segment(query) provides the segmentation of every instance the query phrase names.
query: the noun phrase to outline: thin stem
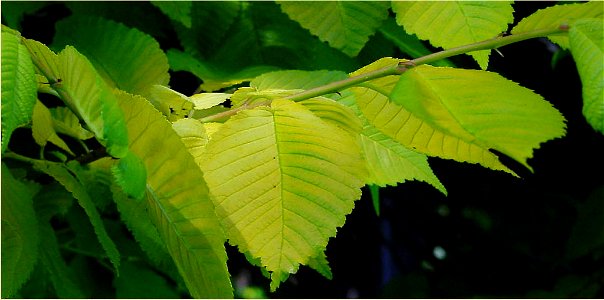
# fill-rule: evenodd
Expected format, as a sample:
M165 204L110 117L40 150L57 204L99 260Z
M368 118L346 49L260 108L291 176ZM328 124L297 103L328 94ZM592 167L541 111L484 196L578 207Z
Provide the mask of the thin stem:
M8 158L17 160L25 162L32 164L37 163L42 163L49 164L47 163L54 164L62 164L60 163L45 160L41 160L28 157L12 152L7 152L2 155L2 158Z
M371 80L391 75L399 75L416 66L430 63L450 57L474 51L494 49L510 44L522 41L529 39L564 33L568 31L568 25L562 25L557 28L535 30L519 34L504 36L500 36L487 40L442 51L431 54L415 59L399 63L395 65L385 67L345 79L294 94L282 98L294 101L299 101L316 97L340 91ZM238 108L213 115L200 119L203 123L234 115L242 110L253 108L264 104L256 104L248 106L244 105Z
M450 57L470 52L482 50L495 49L513 43L529 39L534 38L563 33L568 30L567 26L561 26L558 28L536 30L520 34L496 37L491 39L438 52L392 66L389 66L366 73L335 82L322 86L304 91L284 98L289 100L298 101L315 97L345 89L366 81L390 75L399 75L416 66L430 63Z

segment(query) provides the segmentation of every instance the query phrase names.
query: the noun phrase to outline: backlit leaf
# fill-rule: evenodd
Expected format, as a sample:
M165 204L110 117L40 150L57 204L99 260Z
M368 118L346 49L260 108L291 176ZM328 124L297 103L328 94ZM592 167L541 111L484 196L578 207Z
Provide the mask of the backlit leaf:
M188 97L165 86L159 85L150 86L148 100L171 121L175 121L189 115L193 108L193 104Z
M578 21L571 26L569 34L570 44L570 49L577 66L578 71L582 82L583 98L583 114L588 122L596 130L604 135L604 25L602 19L586 19Z
M143 160L147 171L147 209L151 220L155 225L187 286L192 296L198 298L229 298L233 296L232 289L226 264L226 254L224 246L225 238L219 223L202 174L169 122L144 98L116 91L121 107L125 112L130 139L130 150Z
M15 32L8 32L2 24L1 42L1 107L1 130L2 140L1 150L3 154L6 149L13 131L18 127L25 125L30 121L36 101L37 93L37 82L34 71L34 67L27 49L20 43L21 37Z
M29 277L38 258L38 254L37 250L39 239L37 228L37 221L33 206L33 197L40 188L36 185L27 185L13 177L10 171L6 165L2 162L1 183L1 215L2 241L1 246L2 266L1 270L2 298L13 297L18 290L26 281Z
M257 77L250 82L250 87L253 87L259 90L280 89L292 90L299 89L305 90L328 84L329 83L345 79L348 77L346 73L341 71L327 71L323 70L317 71L287 70L285 71L277 71L264 74Z
M561 4L542 9L521 20L511 31L512 34L517 34L539 29L557 28L563 25L569 25L572 29L572 24L576 21L583 18L602 18L604 15L604 6L601 1L591 1L586 3ZM569 49L569 35L565 34L548 36L548 38L553 42L557 44L564 49Z
M513 22L513 10L510 1L449 1L443 2L403 1L392 1L392 8L396 15L397 23L405 28L407 33L416 34L420 39L429 40L433 46L448 49L493 38L507 30L508 24ZM478 63L482 69L486 69L488 65L490 50L482 50L469 53Z
M129 28L122 24L96 17L86 16L72 16L57 22L53 47L61 48L68 44L76 47L78 51L86 56L96 68L103 79L112 87L116 87L127 92L146 96L149 88L153 85L167 85L169 80L169 67L167 57L153 38L137 29Z
M94 137L94 134L87 130L82 127L78 118L69 108L65 107L58 107L49 109L51 113L53 120L53 126L56 132L64 134L73 137L77 139L84 140Z
M89 61L72 47L68 46L57 55L44 45L34 40L25 40L25 44L32 55L32 59L51 83L54 90L58 92L65 104L81 119L86 123L88 127L95 135L98 141L107 148L108 153L118 158L126 155L128 150L127 130L124 124L123 114L117 105L115 97Z
M101 217L91 197L79 177L82 168L76 163L65 166L54 163L40 163L33 164L35 168L40 171L51 176L67 189L78 201L79 205L83 208L91 223L99 241L116 270L119 270L120 255L115 244L107 233Z
M309 259L325 249L329 238L335 236L337 227L344 225L345 216L351 212L355 200L360 197L360 188L366 175L356 139L344 131L323 121L301 105L288 100L275 99L270 106L246 110L229 119L211 139L204 153L201 166L213 194L219 216L231 244L238 246L240 251L260 260L260 265L271 273L271 289L275 290L290 274L296 272L300 264L308 264Z
M49 141L67 152L72 155L75 155L69 148L65 142L59 137L54 129L52 116L48 108L43 104L39 101L37 101L35 106L32 118L32 134L37 144L41 146L45 146Z
M231 94L223 93L201 93L195 94L188 98L194 103L194 109L198 110L207 109L211 108L228 100L231 96Z
M338 49L350 56L356 56L381 24L388 16L389 3L378 1L374 2L350 1L303 2L285 1L279 1L282 10L293 20L298 22L321 40L327 42L333 47Z
M172 125L177 134L181 137L182 141L185 145L189 152L193 157L198 166L201 162L201 157L209 140L209 136L206 132L204 125L199 121L194 119L182 119L173 123Z
M512 158L532 170L526 161L541 143L565 135L564 117L544 99L530 90L504 78L498 74L485 71L433 67L425 65L413 68L402 75L390 95L392 101L388 112L393 117L371 117L373 123L387 134L412 147L430 155L436 155L461 161L466 161L513 173L493 158L488 149L494 149ZM406 125L411 119L400 118L398 107L403 107L420 120L413 125Z

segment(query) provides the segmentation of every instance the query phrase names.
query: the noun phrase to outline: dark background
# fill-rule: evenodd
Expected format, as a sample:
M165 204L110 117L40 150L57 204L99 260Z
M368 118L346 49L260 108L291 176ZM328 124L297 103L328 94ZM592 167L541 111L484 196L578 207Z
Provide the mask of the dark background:
M567 133L565 137L542 144L528 163L535 169L532 173L508 159L502 158L523 178L517 178L502 172L492 171L479 166L430 157L430 165L448 191L448 198L426 183L407 182L398 186L381 189L381 214L377 216L367 189L335 238L331 239L326 251L333 273L333 280L328 280L307 267L302 267L274 293L268 293L269 282L232 247L228 246L229 266L235 287L263 289L267 298L378 298L604 298L604 175L604 137L589 126L582 115L581 85L574 62L568 52L560 51L545 39L533 39L501 48L504 57L492 53L489 69L536 92L552 103L566 117ZM54 32L54 22L69 15L71 11L62 3L41 4L39 9L24 15L21 24L22 35L50 45ZM189 94L202 82L187 72L173 72L170 84L173 89ZM540 8L551 6L556 2L519 2L514 5L516 21ZM168 33L156 37L164 50L178 46L176 35ZM460 67L477 68L476 64L467 55L451 59ZM445 257L435 257L435 249L444 251ZM149 5L141 2L124 6ZM393 54L405 57L401 52Z

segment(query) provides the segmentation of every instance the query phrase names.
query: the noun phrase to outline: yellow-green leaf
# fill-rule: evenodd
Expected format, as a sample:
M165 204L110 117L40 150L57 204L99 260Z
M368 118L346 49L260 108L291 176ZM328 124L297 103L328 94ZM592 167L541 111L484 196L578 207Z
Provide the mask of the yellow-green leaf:
M34 40L25 40L25 44L32 55L32 59L49 81L53 89L57 92L68 107L82 120L95 135L98 141L107 148L108 153L115 157L122 157L126 155L128 150L128 138L122 112L117 105L116 99L107 85L101 78L87 58L70 46L67 47L57 55L44 45Z
M494 149L516 160L531 170L526 160L532 157L532 153L541 143L565 135L564 117L539 95L495 73L484 71L433 67L425 65L413 68L402 75L390 95L391 101L388 108L374 113L370 118L375 125L389 135L412 147L430 155L436 155L461 161L466 161L514 173L498 162L488 149ZM417 118L414 124L407 124L413 119L397 116L403 107ZM386 118L383 112L391 115Z
M585 19L576 22L572 26L569 33L570 45L570 49L577 66L578 71L582 82L583 100L583 114L588 122L596 130L604 135L604 25L602 19Z
M54 129L51 113L47 107L38 100L35 105L32 120L32 134L37 144L41 146L45 146L49 142L53 143L60 148L66 151L70 154L75 156L75 154L71 151L66 143L59 137Z
M154 85L149 88L148 94L149 94L148 98L152 104L166 116L167 116L170 121L175 121L189 115L193 108L193 104L190 99L186 96L165 86L159 85Z
M574 22L583 18L602 18L604 15L604 4L600 1L592 1L585 3L561 4L542 9L521 20L511 31L512 34L517 34L539 29L557 28L563 25L568 25L572 26ZM565 49L569 49L569 36L566 34L551 36L547 37L553 42Z
M433 46L448 49L492 38L507 30L508 24L513 22L513 9L510 1L448 1L444 2L404 1L392 1L392 8L396 15L397 23L405 28L408 33L415 34L421 39L430 41ZM488 65L490 50L482 50L469 53L478 63L482 69L486 69Z
M8 29L2 25L1 40L1 107L1 134L2 138L1 150L2 154L6 149L13 131L17 128L26 124L31 120L34 106L36 102L37 82L35 75L34 68L27 49L20 42L21 38L18 33Z
M381 186L394 185L410 180L418 180L430 184L446 195L446 189L434 174L428 163L426 155L412 150L410 146L404 144L377 128L370 120L376 120L375 118L367 119L371 116L371 107L382 107L380 114L388 115L388 111L391 104L387 95L391 92L398 80L399 76L389 76L373 80L361 87L352 88L354 95L349 95L349 91L341 92L344 96L340 102L352 108L363 122L363 130L361 134L361 144L368 172L366 183ZM383 58L351 74L356 75L390 65L397 64L400 60L389 58ZM407 112L401 109L399 117L403 119L415 119ZM369 112L369 116L364 115Z
M226 254L224 246L225 238L215 212L214 206L208 194L208 189L204 181L202 173L170 124L147 100L139 96L134 96L121 91L116 91L120 106L124 111L129 132L131 151L143 160L147 171L147 182L146 201L150 219L154 223L188 288L194 298L231 298L233 293L226 264Z
M344 131L323 121L303 106L288 100L275 99L270 106L243 111L228 120L212 137L204 153L201 165L215 201L218 214L231 244L238 246L240 251L260 260L260 265L271 273L271 289L275 290L288 275L297 271L300 264L308 264L311 257L324 250L330 237L335 236L337 227L344 225L345 217L354 208L354 201L360 197L360 188L366 175L356 138Z
M78 118L69 108L65 107L57 107L49 109L53 119L53 124L54 130L58 133L64 134L73 137L77 139L85 140L94 137L93 133L87 130L82 127Z

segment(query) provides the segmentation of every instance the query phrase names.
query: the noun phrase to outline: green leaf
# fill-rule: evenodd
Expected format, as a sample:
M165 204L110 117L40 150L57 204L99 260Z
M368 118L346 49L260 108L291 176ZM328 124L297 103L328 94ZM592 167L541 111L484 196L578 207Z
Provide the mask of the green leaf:
M17 128L26 124L30 121L37 98L37 83L34 70L34 66L31 60L27 49L20 43L21 37L5 30L3 25L1 36L1 79L1 102L2 106L1 119L1 127L2 141L1 150L3 154L6 149L13 131Z
M194 109L198 110L209 109L224 102L230 98L232 94L222 93L201 93L195 94L188 98L194 103Z
M179 22L188 28L191 28L192 24L191 12L192 8L192 1L179 1L175 2L163 1L151 1L151 4L157 7L165 14L173 20Z
M494 149L516 160L532 171L526 160L532 157L532 153L541 143L565 135L564 117L544 99L530 90L504 78L498 74L485 71L433 67L425 65L413 68L403 74L390 94L392 101L387 109L383 109L389 116L365 106L366 116L372 111L373 116L369 117L374 125L401 142L427 154L480 164L487 167L515 174L499 162L494 154L490 153L488 149ZM419 119L399 118L400 106Z
M52 121L54 129L57 133L61 133L81 140L85 140L94 137L93 133L83 128L82 127L78 118L69 108L65 107L57 107L49 109L53 119Z
M165 86L159 85L154 85L150 87L148 98L152 104L166 116L167 116L170 121L175 121L190 115L194 105L188 97Z
M323 121L301 105L288 100L275 99L269 107L261 107L243 111L228 120L212 138L208 144L201 165L217 206L217 212L231 244L237 245L242 253L248 252L254 258L260 258L261 265L271 272L271 287L273 291L292 273L296 272L300 264L308 264L310 258L324 250L330 237L336 235L336 228L344 225L345 217L353 209L355 200L359 198L365 171L356 139L344 131Z
M143 160L147 171L147 208L151 220L156 226L192 296L196 298L229 298L233 296L232 289L226 264L226 254L224 246L225 238L215 213L214 205L209 198L208 191L202 174L169 122L144 98L117 91L120 104L125 113L130 137L130 150Z
M167 264L170 257L168 251L159 234L155 226L149 218L148 212L146 210L147 205L145 201L132 201L126 194L121 191L117 185L113 184L111 188L116 205L122 219L135 238L138 242L141 248L154 263L160 266Z
M273 89L283 89L288 90L301 89L305 90L321 86L333 82L345 79L348 77L346 73L341 71L328 71L324 70L316 71L288 70L284 71L277 71L264 74L257 77L250 82L250 86L259 90L259 91Z
M384 37L392 42L402 51L407 54L412 58L417 58L428 55L432 53L427 47L423 45L416 35L411 35L405 32L405 31L402 27L398 26L394 19L388 18L378 30ZM447 59L435 61L433 65L439 66L456 67L453 63Z
M34 40L26 40L25 44L32 55L32 59L48 79L54 90L58 92L65 103L77 116L85 122L101 144L107 148L108 153L117 158L125 156L128 150L127 130L124 124L123 114L117 105L116 99L106 84L100 77L92 65L85 57L70 46L66 47L60 54L56 55L44 45Z
M372 184L369 184L368 187L369 188L372 200L372 203L377 216L379 217L380 215L380 196L379 191L380 187L376 185Z
M316 97L314 98L305 100L298 102L300 103L324 121L347 131L352 135L357 136L362 131L363 125L361 121L357 116L353 110L333 100L323 97Z
M191 22L191 26L180 26L176 24L175 29L177 35L186 53L192 54L194 56L200 58L207 58L222 46L223 40L232 24L236 21L243 3L232 1L228 2L208 1L193 1L190 10ZM172 2L175 7L184 5L177 2ZM154 2L158 4L163 2Z
M120 276L114 278L113 284L116 290L116 298L124 299L125 298L132 298L171 299L180 298L180 295L176 292L175 288L170 286L164 277L161 276L148 267L135 262L127 262L121 265Z
M201 61L186 53L172 49L171 48L167 53L170 63L171 69L175 71L187 71L192 73L196 76L204 81L201 87L202 90L210 92L251 80L261 74L277 70L277 67L262 65L254 65L237 70L225 68L221 68L213 63Z
M205 127L200 121L193 119L182 119L177 121L172 124L173 128L180 137L191 155L192 155L197 165L200 165L201 161L201 157L210 138L206 131Z
M333 47L338 49L352 57L356 56L381 24L388 16L389 2L362 2L344 1L312 2L301 2L279 1L282 10L293 20L298 22L321 40L327 42Z
M51 176L67 189L78 201L79 205L83 208L87 215L100 243L116 270L119 270L120 255L116 246L107 233L101 217L95 206L91 197L80 179L82 170L80 166L76 163L65 166L54 163L41 163L36 162L33 167L42 172Z
M54 129L52 116L48 108L43 104L39 101L37 101L34 108L32 119L32 134L37 144L41 146L45 146L49 141L75 157L75 155L69 148L65 142L59 137Z
M396 15L397 23L405 28L407 33L416 34L420 39L429 40L433 46L448 49L493 38L507 30L509 24L513 22L513 9L510 1L479 1L474 2L466 1L432 2L427 3L419 1L410 2L402 1L394 1L391 6ZM488 65L490 50L482 50L468 53L476 60L482 69L486 69Z
M552 28L557 28L563 25L568 25L572 28L573 23L578 20L584 18L602 18L604 15L604 7L600 1L592 1L585 3L562 4L549 7L538 11L520 21L511 31L512 34L518 34L534 30ZM569 36L566 34L562 34L548 37L551 41L557 44L564 49L569 49Z
M604 29L604 24L602 19L584 19L576 22L570 29L569 33L570 45L570 49L577 66L578 71L582 82L583 98L583 114L590 125L596 130L604 135Z
M55 37L53 43L54 48L61 48L68 44L75 47L89 59L109 86L118 88L134 94L147 95L148 89L153 85L167 85L170 77L168 71L169 67L167 58L157 42L150 36L140 31L115 22L96 17L84 16L72 16L57 22Z
M59 298L87 298L90 296L85 294L76 282L75 277L76 276L67 266L61 255L57 238L49 220L45 220L39 223L38 227L40 238L40 245L39 247L40 259L44 268L48 274L56 293Z
M13 297L19 289L29 277L38 258L38 253L37 249L39 240L37 229L37 219L33 207L33 197L39 189L39 186L31 184L26 184L14 178L6 165L2 162L1 183L1 205L2 241L1 245L2 261L1 275L2 293L2 298Z
M21 23L25 14L31 14L50 4L46 1L8 1L2 4L2 17L6 22L9 27L21 30Z
M128 196L130 196L138 200L142 199L145 195L147 174L144 163L137 155L129 151L125 157L119 159L118 163L113 166L111 170L116 182Z
M315 256L311 257L308 262L309 267L310 267L318 272L326 278L330 280L334 277L329 266L326 255L325 256L324 250L320 252Z

